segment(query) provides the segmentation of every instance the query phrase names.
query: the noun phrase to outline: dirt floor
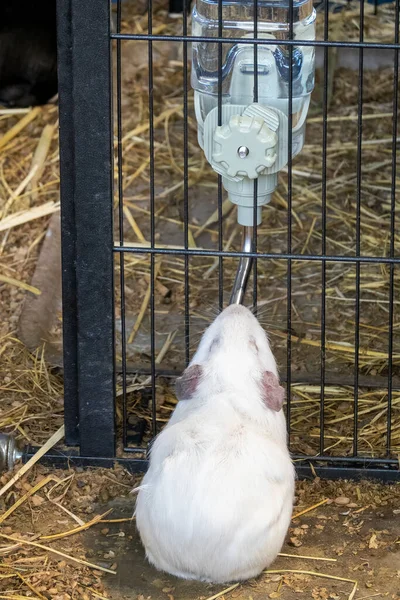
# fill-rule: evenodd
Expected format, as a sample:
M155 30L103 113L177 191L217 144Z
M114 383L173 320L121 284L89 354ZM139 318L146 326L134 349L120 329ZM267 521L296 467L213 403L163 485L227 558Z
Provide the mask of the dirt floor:
M218 586L182 581L158 572L147 563L133 520L134 499L129 492L139 480L122 469L85 471L79 468L67 471L51 471L36 466L0 500L0 598L23 598L30 597L57 600L90 600L98 598L117 600L206 600L219 595L227 599L260 600L264 598L336 600L378 598L400 599L400 485L385 485L368 482L323 482L318 479L298 482L294 511L299 517L293 519L282 553L290 556L279 556L269 570L256 579L237 586ZM3 476L1 484L11 476Z

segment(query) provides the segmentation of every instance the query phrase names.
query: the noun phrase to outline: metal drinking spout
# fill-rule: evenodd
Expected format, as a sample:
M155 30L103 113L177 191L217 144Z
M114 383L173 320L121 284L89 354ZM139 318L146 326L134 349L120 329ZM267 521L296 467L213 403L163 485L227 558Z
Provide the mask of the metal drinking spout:
M230 300L230 304L242 304L246 290L249 277L253 261L253 259L250 255L249 257L241 257L238 268ZM253 227L245 226L243 229L243 235L242 252L251 253L253 249Z

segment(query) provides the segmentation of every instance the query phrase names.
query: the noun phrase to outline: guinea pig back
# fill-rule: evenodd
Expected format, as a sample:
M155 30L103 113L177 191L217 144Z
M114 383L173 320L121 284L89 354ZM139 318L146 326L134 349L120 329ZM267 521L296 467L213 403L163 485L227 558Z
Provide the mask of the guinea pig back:
M149 468L139 489L136 506L136 523L149 561L157 568L179 577L219 583L242 580L254 577L271 564L281 549L291 519L294 491L294 471L287 447L285 419L282 407L284 393L279 383L276 364L265 333L252 313L242 306L230 306L221 313L204 334L193 360L177 383L178 404L168 424L155 440L151 450Z

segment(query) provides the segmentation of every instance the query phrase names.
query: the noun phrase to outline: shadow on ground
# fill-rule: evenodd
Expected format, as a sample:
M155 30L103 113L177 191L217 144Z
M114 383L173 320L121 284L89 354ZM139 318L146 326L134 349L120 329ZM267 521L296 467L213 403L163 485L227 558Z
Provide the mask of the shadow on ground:
M349 600L354 585L349 580L358 580L358 590L353 599L375 598L400 599L400 519L397 508L390 500L386 506L375 509L365 508L358 512L333 504L323 506L295 521L290 529L287 542L282 550L291 557L278 557L271 569L281 572L262 576L256 580L247 582L228 594L226 598L245 600L260 600L270 598L320 600ZM101 530L89 529L84 536L89 555L100 566L116 568L117 575L107 575L104 581L111 600L185 600L208 599L227 587L180 580L157 571L146 561L134 521L129 522L105 524ZM104 507L99 507L99 512L106 508L113 508L112 518L130 518L133 511L134 499L116 499ZM324 560L299 559L299 555L317 557ZM288 570L308 571L315 575L302 573L294 574ZM323 578L324 573L334 578Z

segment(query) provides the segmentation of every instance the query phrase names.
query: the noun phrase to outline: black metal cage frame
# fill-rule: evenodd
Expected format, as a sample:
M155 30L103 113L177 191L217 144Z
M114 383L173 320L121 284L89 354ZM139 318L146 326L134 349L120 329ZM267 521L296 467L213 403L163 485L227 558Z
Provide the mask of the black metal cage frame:
M124 324L124 257L126 252L149 255L151 279L150 309L151 321L151 365L153 430L156 434L156 393L154 276L155 256L163 254L179 255L185 260L185 317L186 361L189 361L189 296L188 273L190 256L219 257L219 304L223 302L223 258L246 256L243 252L224 251L222 244L222 184L219 176L218 201L220 216L219 246L217 251L188 248L188 87L187 48L191 41L209 41L206 37L193 38L188 33L188 9L186 1L183 7L183 32L180 36L157 35L152 32L152 0L148 4L148 34L121 34L121 1L117 13L117 33L110 33L110 1L84 2L80 0L58 0L58 50L60 133L64 365L66 441L68 445L79 447L79 455L71 451L70 460L93 464L111 464L116 457L115 390L116 374L114 316L114 260L120 260L121 313ZM395 266L400 264L400 257L395 255L396 172L399 50L399 0L396 0L396 22L394 43L368 43L363 36L364 2L361 0L361 25L359 42L328 41L328 2L325 7L324 41L301 41L301 45L324 48L324 63L322 175L322 250L320 255L293 253L291 240L292 200L292 153L290 136L288 147L288 244L286 253L262 253L257 251L256 228L252 255L255 260L253 302L257 304L256 265L259 260L273 259L287 263L287 412L290 425L291 385L294 381L291 369L291 261L315 261L321 265L321 355L319 379L321 387L320 418L320 454L316 456L294 456L300 475L316 472L323 477L376 477L388 480L400 480L399 461L390 456L392 398L393 388L393 318ZM123 244L123 192L120 171L118 192L120 240L115 245L113 237L113 190L114 149L112 58L112 44L116 46L117 76L117 135L118 171L122 169L121 71L121 45L124 40L140 40L148 46L149 74L150 207L151 219L150 248L126 248ZM326 181L328 47L359 49L358 100L356 250L355 257L326 254ZM363 52L367 48L392 50L394 55L393 121L390 250L387 256L363 256L360 250L361 182L362 174L361 154L363 115ZM155 248L154 133L152 43L161 40L183 44L184 189L185 243L183 249ZM329 262L346 262L355 266L355 365L352 385L354 390L354 435L353 456L336 457L324 455L324 389L326 384L325 359L326 269ZM383 458L364 458L358 454L358 393L360 381L359 366L360 268L367 263L388 265L390 276L387 396L387 456ZM145 455L119 460L135 471L146 467ZM126 332L122 326L122 381L125 395L127 371L124 350ZM219 44L218 65L222 66L222 46L225 42L221 21L218 37L211 39ZM273 43L264 39L240 39L236 42L253 44L256 63L258 44ZM288 41L282 41L291 56L295 43L292 23ZM289 132L291 127L292 80L289 77ZM61 456L52 455L49 460L62 460ZM221 115L221 94L218 108Z

